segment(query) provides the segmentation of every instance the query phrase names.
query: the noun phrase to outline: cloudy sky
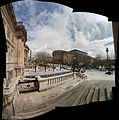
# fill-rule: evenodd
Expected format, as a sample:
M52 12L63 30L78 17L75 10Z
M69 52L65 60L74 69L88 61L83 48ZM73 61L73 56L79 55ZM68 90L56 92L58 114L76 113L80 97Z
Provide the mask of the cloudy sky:
M105 51L108 46L109 50L109 55L114 56L114 47L112 29L112 23L108 21L107 17L91 13L79 12L73 12L72 13L73 9L63 5L55 3L46 2L42 2L30 0L27 0L23 1L18 1L13 3L13 6L17 20L18 21L22 21L24 24L26 28L27 32L27 39L28 39L27 43L32 51L34 53L40 51L46 51L52 53L53 50L55 50L59 49L69 51L67 50L77 49L86 52L91 56L95 57L97 55L106 56L106 52Z

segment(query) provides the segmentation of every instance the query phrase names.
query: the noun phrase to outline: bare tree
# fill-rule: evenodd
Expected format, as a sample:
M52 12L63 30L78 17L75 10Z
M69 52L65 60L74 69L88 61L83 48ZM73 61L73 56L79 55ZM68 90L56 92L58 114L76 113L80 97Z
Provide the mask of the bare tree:
M101 62L103 58L101 55L97 55L95 58L94 63L93 61L93 65L96 69L97 68L103 63Z
M96 59L99 60L103 59L103 56L99 55L98 56L97 54Z
M45 72L46 72L46 68L47 64L50 62L51 56L52 58L51 54L50 54L46 52L38 52L35 56L35 63L38 65L46 67L45 68Z

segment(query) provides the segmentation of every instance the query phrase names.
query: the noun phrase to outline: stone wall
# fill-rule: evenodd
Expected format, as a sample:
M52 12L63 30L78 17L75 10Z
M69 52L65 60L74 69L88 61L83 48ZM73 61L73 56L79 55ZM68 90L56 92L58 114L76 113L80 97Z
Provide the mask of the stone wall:
M6 5L2 7L1 6L1 10L3 21L5 32L7 46L6 61L6 71L7 69L6 73L7 75L6 79L8 83L6 84L9 84L12 78L19 76L22 76L23 74L25 62L25 61L24 57L25 58L27 54L26 52L25 54L25 43L27 40L27 33L25 29L25 27L22 22L17 22L16 19L12 5L13 4L8 4ZM26 51L27 52L28 52L28 50ZM17 73L14 73L15 72Z

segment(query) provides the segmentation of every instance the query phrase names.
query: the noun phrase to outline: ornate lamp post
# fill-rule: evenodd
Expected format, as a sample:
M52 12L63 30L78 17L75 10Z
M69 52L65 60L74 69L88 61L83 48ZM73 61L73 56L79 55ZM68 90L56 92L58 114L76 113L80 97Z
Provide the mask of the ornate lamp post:
M107 61L108 59L108 54L109 50L110 49L106 48L107 56Z
M106 47L107 57L107 67L109 70L109 66L108 55L109 49L107 48Z

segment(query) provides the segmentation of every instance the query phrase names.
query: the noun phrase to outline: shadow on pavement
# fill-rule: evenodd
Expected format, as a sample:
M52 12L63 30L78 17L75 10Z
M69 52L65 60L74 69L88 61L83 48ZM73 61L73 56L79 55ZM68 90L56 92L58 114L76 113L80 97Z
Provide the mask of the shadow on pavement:
M56 119L64 120L62 119L66 118L66 120L73 118L74 120L77 119L83 119L88 118L88 120L91 119L100 119L100 120L104 118L108 119L109 118L115 119L117 115L117 105L113 102L115 101L110 100L109 101L97 102L92 103L78 106L68 107L58 107L55 109L38 117L35 117L35 119L43 120L45 119L50 120L48 119L54 120L58 120ZM33 117L32 119L34 119Z

